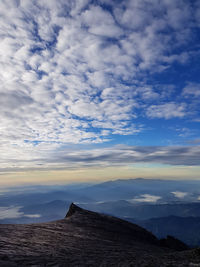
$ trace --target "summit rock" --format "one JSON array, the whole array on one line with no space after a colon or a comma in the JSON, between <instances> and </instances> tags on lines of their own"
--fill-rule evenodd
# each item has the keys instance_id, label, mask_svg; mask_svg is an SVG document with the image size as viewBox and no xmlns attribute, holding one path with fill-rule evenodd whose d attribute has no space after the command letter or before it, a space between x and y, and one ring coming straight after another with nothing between
<instances>
[{"instance_id":1,"label":"summit rock","mask_svg":"<svg viewBox=\"0 0 200 267\"><path fill-rule=\"evenodd\" d=\"M65 218L61 220L46 223L34 224L4 224L0 225L0 266L73 266L131 266L198 266L200 262L200 254L198 249L179 251L176 247L170 248L165 246L168 242L161 242L152 234L138 225L122 220L118 218L97 213L83 209L72 203Z\"/></svg>"}]
</instances>

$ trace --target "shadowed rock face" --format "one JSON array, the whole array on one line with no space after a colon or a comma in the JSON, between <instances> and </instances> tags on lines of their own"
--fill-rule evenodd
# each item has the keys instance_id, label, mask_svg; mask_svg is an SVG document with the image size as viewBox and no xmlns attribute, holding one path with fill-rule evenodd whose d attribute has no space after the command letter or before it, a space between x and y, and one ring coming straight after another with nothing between
<instances>
[{"instance_id":1,"label":"shadowed rock face","mask_svg":"<svg viewBox=\"0 0 200 267\"><path fill-rule=\"evenodd\" d=\"M82 209L72 203L65 219L47 223L23 225L0 225L0 266L155 266L193 266L199 262L200 264L200 252L196 250L178 252L173 249L162 247L156 237L144 229L136 225L117 218L100 214Z\"/></svg>"},{"instance_id":2,"label":"shadowed rock face","mask_svg":"<svg viewBox=\"0 0 200 267\"><path fill-rule=\"evenodd\" d=\"M67 213L65 217L65 218L70 217L76 212L83 212L83 209L79 207L73 203L72 202ZM89 211L84 211L87 212Z\"/></svg>"}]
</instances>

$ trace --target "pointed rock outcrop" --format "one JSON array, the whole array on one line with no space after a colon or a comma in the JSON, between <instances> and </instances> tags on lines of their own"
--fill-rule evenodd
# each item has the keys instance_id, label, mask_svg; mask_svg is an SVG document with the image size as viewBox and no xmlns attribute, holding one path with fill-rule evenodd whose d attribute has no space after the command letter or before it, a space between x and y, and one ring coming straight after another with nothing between
<instances>
[{"instance_id":1,"label":"pointed rock outcrop","mask_svg":"<svg viewBox=\"0 0 200 267\"><path fill-rule=\"evenodd\" d=\"M72 202L67 213L65 217L66 218L71 217L76 211L80 211L84 210L73 203Z\"/></svg>"}]
</instances>

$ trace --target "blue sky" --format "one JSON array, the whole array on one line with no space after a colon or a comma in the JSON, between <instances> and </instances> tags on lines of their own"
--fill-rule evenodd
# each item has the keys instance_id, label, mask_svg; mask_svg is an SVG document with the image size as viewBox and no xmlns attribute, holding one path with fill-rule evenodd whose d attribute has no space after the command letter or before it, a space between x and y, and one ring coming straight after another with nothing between
<instances>
[{"instance_id":1,"label":"blue sky","mask_svg":"<svg viewBox=\"0 0 200 267\"><path fill-rule=\"evenodd\" d=\"M28 181L31 171L36 173L30 181L46 175L48 181L49 172L66 171L62 179L67 181L73 172L84 170L84 176L87 180L87 171L91 171L95 177L95 168L104 169L104 174L95 178L106 178L106 168L112 168L113 178L117 177L117 171L114 175L114 169L122 168L120 173L123 177L123 168L142 168L148 164L151 177L162 168L177 168L175 178L181 166L187 169L187 178L198 178L200 159L200 77L199 72L200 48L200 2L185 0L132 0L122 1L102 0L96 1L82 0L66 1L62 0L36 1L17 0L7 1L2 0L0 6L0 122L0 172L3 178L8 176L9 182ZM137 177L140 173L134 169L124 176ZM169 178L174 175L169 172Z\"/></svg>"}]
</instances>

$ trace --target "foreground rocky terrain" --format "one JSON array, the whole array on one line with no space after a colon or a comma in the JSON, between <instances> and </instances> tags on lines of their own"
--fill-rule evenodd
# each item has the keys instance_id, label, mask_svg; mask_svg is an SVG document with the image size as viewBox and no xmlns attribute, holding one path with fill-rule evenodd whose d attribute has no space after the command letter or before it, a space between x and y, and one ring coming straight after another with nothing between
<instances>
[{"instance_id":1,"label":"foreground rocky terrain","mask_svg":"<svg viewBox=\"0 0 200 267\"><path fill-rule=\"evenodd\" d=\"M154 267L159 266L200 266L200 250L187 250L186 246L177 240L170 238L160 241L153 235L144 229L134 224L121 220L117 218L84 210L73 204L72 203L65 219L48 223L32 224L24 224L18 225L8 224L0 225L0 266L96 266L150 266Z\"/></svg>"}]
</instances>

